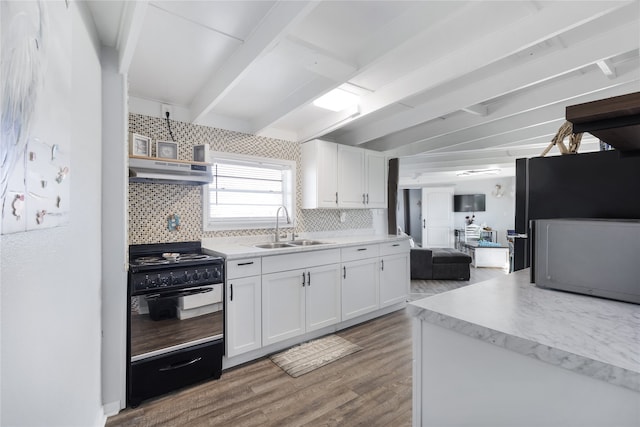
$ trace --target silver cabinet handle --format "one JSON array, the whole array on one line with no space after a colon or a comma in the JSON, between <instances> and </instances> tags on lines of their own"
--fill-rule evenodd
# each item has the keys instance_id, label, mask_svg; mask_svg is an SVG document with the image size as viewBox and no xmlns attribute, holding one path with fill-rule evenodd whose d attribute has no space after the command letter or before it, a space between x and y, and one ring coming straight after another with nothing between
<instances>
[{"instance_id":1,"label":"silver cabinet handle","mask_svg":"<svg viewBox=\"0 0 640 427\"><path fill-rule=\"evenodd\" d=\"M362 197L362 203L365 204L365 195L363 192Z\"/></svg>"},{"instance_id":2,"label":"silver cabinet handle","mask_svg":"<svg viewBox=\"0 0 640 427\"><path fill-rule=\"evenodd\" d=\"M346 279L346 268L347 267L343 266L343 278Z\"/></svg>"},{"instance_id":3,"label":"silver cabinet handle","mask_svg":"<svg viewBox=\"0 0 640 427\"><path fill-rule=\"evenodd\" d=\"M305 278L305 274L306 273L302 272L302 286L304 287L306 283Z\"/></svg>"},{"instance_id":4,"label":"silver cabinet handle","mask_svg":"<svg viewBox=\"0 0 640 427\"><path fill-rule=\"evenodd\" d=\"M381 260L381 270L384 271L384 260Z\"/></svg>"},{"instance_id":5,"label":"silver cabinet handle","mask_svg":"<svg viewBox=\"0 0 640 427\"><path fill-rule=\"evenodd\" d=\"M310 276L310 272L307 272L307 286L310 286L311 284Z\"/></svg>"},{"instance_id":6,"label":"silver cabinet handle","mask_svg":"<svg viewBox=\"0 0 640 427\"><path fill-rule=\"evenodd\" d=\"M369 195L367 192L366 197L366 204L369 204Z\"/></svg>"},{"instance_id":7,"label":"silver cabinet handle","mask_svg":"<svg viewBox=\"0 0 640 427\"><path fill-rule=\"evenodd\" d=\"M233 301L233 284L230 284L230 301Z\"/></svg>"},{"instance_id":8,"label":"silver cabinet handle","mask_svg":"<svg viewBox=\"0 0 640 427\"><path fill-rule=\"evenodd\" d=\"M335 195L336 199L335 197L335 202L337 205L338 201L338 192L336 192Z\"/></svg>"},{"instance_id":9,"label":"silver cabinet handle","mask_svg":"<svg viewBox=\"0 0 640 427\"><path fill-rule=\"evenodd\" d=\"M423 228L426 228L426 219L423 219Z\"/></svg>"},{"instance_id":10,"label":"silver cabinet handle","mask_svg":"<svg viewBox=\"0 0 640 427\"><path fill-rule=\"evenodd\" d=\"M252 261L250 262L238 263L237 266L240 266L251 265L255 262Z\"/></svg>"}]
</instances>

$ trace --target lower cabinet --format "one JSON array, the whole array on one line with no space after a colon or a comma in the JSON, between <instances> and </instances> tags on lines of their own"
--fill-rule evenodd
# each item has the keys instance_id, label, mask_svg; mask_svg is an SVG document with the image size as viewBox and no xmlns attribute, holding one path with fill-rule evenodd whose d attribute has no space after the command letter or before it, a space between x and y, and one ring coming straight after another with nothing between
<instances>
[{"instance_id":1,"label":"lower cabinet","mask_svg":"<svg viewBox=\"0 0 640 427\"><path fill-rule=\"evenodd\" d=\"M361 260L346 262L342 264L342 320L347 320L375 310L379 307L379 283L378 258L370 258Z\"/></svg>"},{"instance_id":2,"label":"lower cabinet","mask_svg":"<svg viewBox=\"0 0 640 427\"><path fill-rule=\"evenodd\" d=\"M226 356L232 357L245 352L261 348L261 303L262 299L261 288L261 276L252 276L228 280L226 292Z\"/></svg>"},{"instance_id":3,"label":"lower cabinet","mask_svg":"<svg viewBox=\"0 0 640 427\"><path fill-rule=\"evenodd\" d=\"M330 265L266 274L262 276L263 297L262 314L262 339L263 345L268 345L340 322L339 264Z\"/></svg>"},{"instance_id":4,"label":"lower cabinet","mask_svg":"<svg viewBox=\"0 0 640 427\"><path fill-rule=\"evenodd\" d=\"M408 253L405 253L381 257L380 262L380 307L384 307L401 302L406 301L409 291L409 285L410 281L409 274L410 269L409 266L410 259Z\"/></svg>"},{"instance_id":5,"label":"lower cabinet","mask_svg":"<svg viewBox=\"0 0 640 427\"><path fill-rule=\"evenodd\" d=\"M226 329L225 333L226 355L229 358L339 323L407 300L409 289L409 247L406 241L393 241L388 243L354 246L338 249L331 249L240 259L227 262L227 276L225 294Z\"/></svg>"}]
</instances>

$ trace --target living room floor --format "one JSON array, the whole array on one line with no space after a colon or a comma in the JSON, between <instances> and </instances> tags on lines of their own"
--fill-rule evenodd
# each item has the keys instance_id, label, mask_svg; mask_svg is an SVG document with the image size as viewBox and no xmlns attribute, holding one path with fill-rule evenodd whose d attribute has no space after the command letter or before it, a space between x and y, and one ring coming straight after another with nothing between
<instances>
[{"instance_id":1,"label":"living room floor","mask_svg":"<svg viewBox=\"0 0 640 427\"><path fill-rule=\"evenodd\" d=\"M468 285L481 282L505 275L509 273L506 269L498 268L478 268L470 267L470 281L444 280L411 280L410 296L410 300L413 301Z\"/></svg>"}]
</instances>

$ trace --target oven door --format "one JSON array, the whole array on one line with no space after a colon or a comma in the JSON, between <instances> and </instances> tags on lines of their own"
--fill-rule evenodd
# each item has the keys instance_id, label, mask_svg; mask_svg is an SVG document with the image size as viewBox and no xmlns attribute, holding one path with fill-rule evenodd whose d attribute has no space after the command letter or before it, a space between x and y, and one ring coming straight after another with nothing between
<instances>
[{"instance_id":1,"label":"oven door","mask_svg":"<svg viewBox=\"0 0 640 427\"><path fill-rule=\"evenodd\" d=\"M221 340L223 336L223 309L222 284L213 284L178 290L131 296L130 325L130 347L131 363L192 346L212 341Z\"/></svg>"}]
</instances>

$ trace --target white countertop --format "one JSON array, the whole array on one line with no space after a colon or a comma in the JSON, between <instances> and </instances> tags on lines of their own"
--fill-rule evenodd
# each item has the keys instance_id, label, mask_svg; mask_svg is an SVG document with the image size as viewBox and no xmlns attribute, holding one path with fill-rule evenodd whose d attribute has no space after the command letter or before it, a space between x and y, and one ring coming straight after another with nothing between
<instances>
[{"instance_id":1,"label":"white countertop","mask_svg":"<svg viewBox=\"0 0 640 427\"><path fill-rule=\"evenodd\" d=\"M411 315L429 323L435 324L551 364L640 392L640 305L540 288L531 283L527 269L492 280L460 288L413 302L407 308Z\"/></svg>"},{"instance_id":2,"label":"white countertop","mask_svg":"<svg viewBox=\"0 0 640 427\"><path fill-rule=\"evenodd\" d=\"M326 244L317 245L268 249L258 248L254 246L257 244L270 242L269 238L264 237L254 237L230 239L228 238L206 238L202 239L201 245L204 252L215 255L222 256L229 260L259 256L281 255L282 254L318 250L330 249L367 244L372 244L408 240L409 236L383 235L342 235L344 236L321 237L301 237L297 240L308 239L321 241Z\"/></svg>"}]
</instances>

